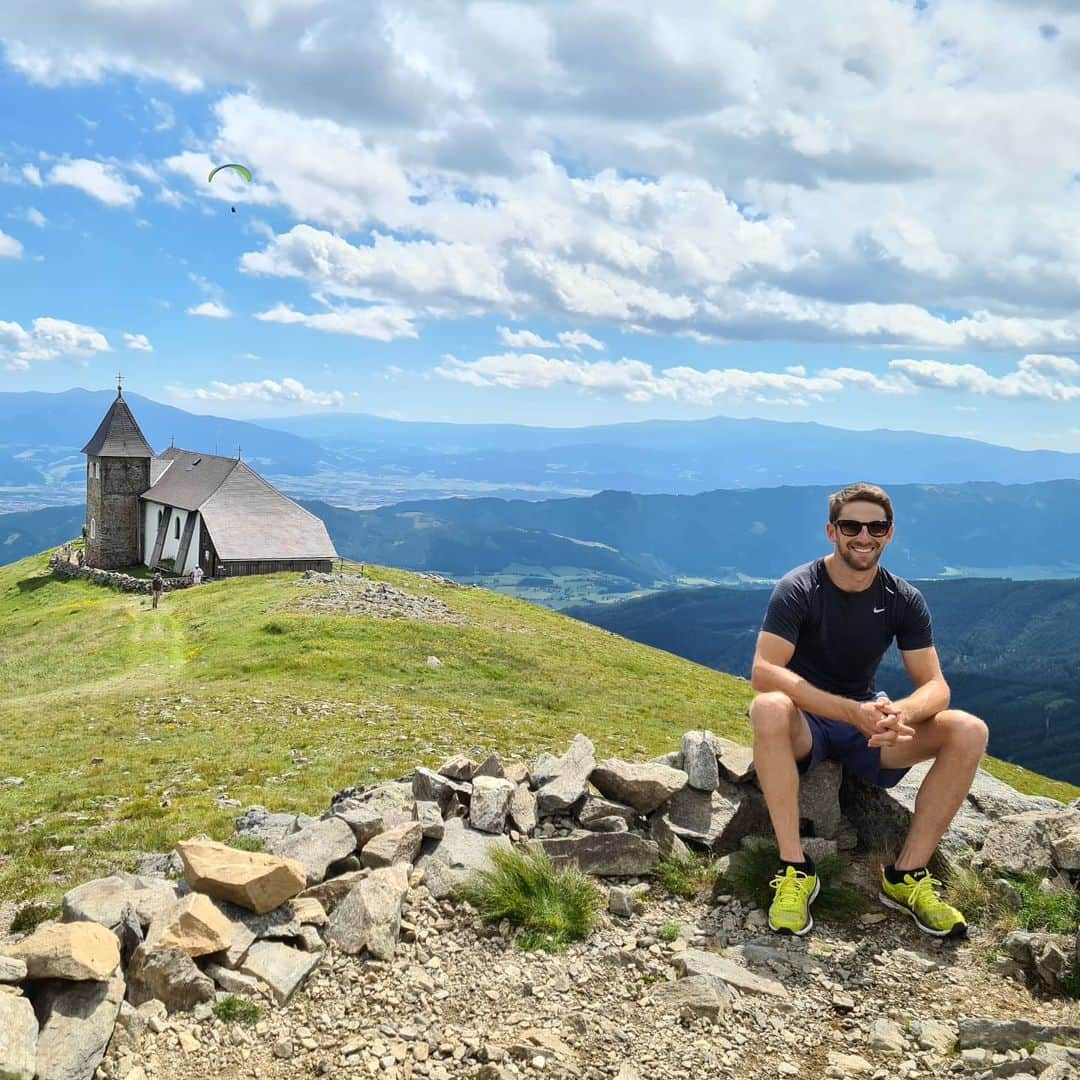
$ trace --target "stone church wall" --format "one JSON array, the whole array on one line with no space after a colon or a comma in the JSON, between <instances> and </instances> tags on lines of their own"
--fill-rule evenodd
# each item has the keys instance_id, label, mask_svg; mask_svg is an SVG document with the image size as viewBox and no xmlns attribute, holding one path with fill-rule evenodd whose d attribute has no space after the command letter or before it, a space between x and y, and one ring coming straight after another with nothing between
<instances>
[{"instance_id":1,"label":"stone church wall","mask_svg":"<svg viewBox=\"0 0 1080 1080\"><path fill-rule=\"evenodd\" d=\"M131 566L141 562L140 544L139 497L150 485L150 458L91 458L88 464L87 491L87 561L90 566L111 570ZM89 536L91 520L94 522L94 536Z\"/></svg>"}]
</instances>

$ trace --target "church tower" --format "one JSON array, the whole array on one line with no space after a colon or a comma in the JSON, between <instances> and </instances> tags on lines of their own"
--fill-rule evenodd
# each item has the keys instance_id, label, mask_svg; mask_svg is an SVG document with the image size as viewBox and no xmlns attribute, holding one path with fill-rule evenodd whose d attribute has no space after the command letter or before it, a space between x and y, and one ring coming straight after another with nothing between
<instances>
[{"instance_id":1,"label":"church tower","mask_svg":"<svg viewBox=\"0 0 1080 1080\"><path fill-rule=\"evenodd\" d=\"M81 451L88 456L86 480L86 565L103 569L121 569L141 562L139 497L150 487L150 461L155 456L122 396L122 388L118 382L117 396L92 438Z\"/></svg>"}]
</instances>

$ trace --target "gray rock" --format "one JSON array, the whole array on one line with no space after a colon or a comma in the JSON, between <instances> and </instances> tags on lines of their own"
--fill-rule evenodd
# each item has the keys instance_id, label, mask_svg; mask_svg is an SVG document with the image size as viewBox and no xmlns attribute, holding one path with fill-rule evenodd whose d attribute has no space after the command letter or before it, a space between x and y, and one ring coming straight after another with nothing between
<instances>
[{"instance_id":1,"label":"gray rock","mask_svg":"<svg viewBox=\"0 0 1080 1080\"><path fill-rule=\"evenodd\" d=\"M1058 1025L1044 1025L1025 1019L998 1020L982 1018L960 1018L958 1025L958 1049L983 1048L994 1051L1003 1051L1019 1048L1030 1042L1071 1042L1080 1041L1080 1026Z\"/></svg>"},{"instance_id":2,"label":"gray rock","mask_svg":"<svg viewBox=\"0 0 1080 1080\"><path fill-rule=\"evenodd\" d=\"M27 976L27 966L24 960L17 958L7 957L0 954L0 983L9 984L22 982Z\"/></svg>"},{"instance_id":3,"label":"gray rock","mask_svg":"<svg viewBox=\"0 0 1080 1080\"><path fill-rule=\"evenodd\" d=\"M255 805L246 809L242 815L235 820L235 834L239 836L249 836L259 839L266 845L284 838L301 828L301 820L299 815L292 813L271 813L267 808Z\"/></svg>"},{"instance_id":4,"label":"gray rock","mask_svg":"<svg viewBox=\"0 0 1080 1080\"><path fill-rule=\"evenodd\" d=\"M749 971L741 965L718 954L695 949L689 949L674 955L672 962L678 971L687 976L698 975L718 979L744 993L765 996L781 1001L789 1000L788 990L778 981Z\"/></svg>"},{"instance_id":5,"label":"gray rock","mask_svg":"<svg viewBox=\"0 0 1080 1080\"><path fill-rule=\"evenodd\" d=\"M444 822L442 814L437 803L425 801L416 801L414 808L415 820L421 823L423 839L441 839L444 832Z\"/></svg>"},{"instance_id":6,"label":"gray rock","mask_svg":"<svg viewBox=\"0 0 1080 1080\"><path fill-rule=\"evenodd\" d=\"M701 975L695 975L672 982L662 983L654 988L647 999L649 1003L661 1012L674 1012L681 1016L704 1017L715 1023L728 1016L732 1007L732 993L723 981Z\"/></svg>"},{"instance_id":7,"label":"gray rock","mask_svg":"<svg viewBox=\"0 0 1080 1080\"><path fill-rule=\"evenodd\" d=\"M208 963L205 970L207 975L211 977L220 988L228 993L255 998L269 997L269 988L257 978L239 971L235 971L213 963Z\"/></svg>"},{"instance_id":8,"label":"gray rock","mask_svg":"<svg viewBox=\"0 0 1080 1080\"><path fill-rule=\"evenodd\" d=\"M944 1055L950 1052L957 1040L956 1024L934 1019L913 1019L910 1023L909 1031L921 1049L932 1051L940 1055Z\"/></svg>"},{"instance_id":9,"label":"gray rock","mask_svg":"<svg viewBox=\"0 0 1080 1080\"><path fill-rule=\"evenodd\" d=\"M304 891L300 894L300 898L310 897L318 900L329 914L342 902L358 881L363 879L370 872L366 868L328 879L322 883Z\"/></svg>"},{"instance_id":10,"label":"gray rock","mask_svg":"<svg viewBox=\"0 0 1080 1080\"><path fill-rule=\"evenodd\" d=\"M683 769L687 775L687 784L692 788L704 791L711 791L716 789L719 779L716 738L712 732L702 730L686 732L682 737Z\"/></svg>"},{"instance_id":11,"label":"gray rock","mask_svg":"<svg viewBox=\"0 0 1080 1080\"><path fill-rule=\"evenodd\" d=\"M684 771L684 758L681 750L669 752L650 759L652 763L666 766L678 770Z\"/></svg>"},{"instance_id":12,"label":"gray rock","mask_svg":"<svg viewBox=\"0 0 1080 1080\"><path fill-rule=\"evenodd\" d=\"M650 873L659 861L659 848L655 842L630 833L596 833L580 831L570 836L544 839L532 841L541 845L557 868L572 863L577 865L582 872L603 877L643 876Z\"/></svg>"},{"instance_id":13,"label":"gray rock","mask_svg":"<svg viewBox=\"0 0 1080 1080\"><path fill-rule=\"evenodd\" d=\"M399 936L402 905L409 888L408 871L402 864L378 869L356 886L334 912L327 928L327 937L343 952L354 955L365 951L378 959L389 960L393 956Z\"/></svg>"},{"instance_id":14,"label":"gray rock","mask_svg":"<svg viewBox=\"0 0 1080 1080\"><path fill-rule=\"evenodd\" d=\"M842 819L840 800L840 790L843 772L842 767L834 762L826 761L800 780L799 797L799 809L800 819L809 819L813 835L833 840L839 835Z\"/></svg>"},{"instance_id":15,"label":"gray rock","mask_svg":"<svg viewBox=\"0 0 1080 1080\"><path fill-rule=\"evenodd\" d=\"M460 817L445 821L444 836L430 853L422 856L415 865L422 870L424 883L437 899L442 899L452 894L454 888L475 870L491 868L489 853L496 848L509 852L513 850L510 840L504 835L485 834L468 828Z\"/></svg>"},{"instance_id":16,"label":"gray rock","mask_svg":"<svg viewBox=\"0 0 1080 1080\"><path fill-rule=\"evenodd\" d=\"M815 861L838 854L838 844L836 840L814 836L801 838L801 843L804 855Z\"/></svg>"},{"instance_id":17,"label":"gray rock","mask_svg":"<svg viewBox=\"0 0 1080 1080\"><path fill-rule=\"evenodd\" d=\"M127 997L130 1003L136 1006L155 999L163 1003L169 1013L189 1011L199 1002L214 1002L214 982L201 972L190 957L180 949L170 949L149 951L144 944L135 952L128 970Z\"/></svg>"},{"instance_id":18,"label":"gray rock","mask_svg":"<svg viewBox=\"0 0 1080 1080\"><path fill-rule=\"evenodd\" d=\"M529 769L530 782L534 788L538 788L549 782L557 776L561 768L561 759L549 753L543 752Z\"/></svg>"},{"instance_id":19,"label":"gray rock","mask_svg":"<svg viewBox=\"0 0 1080 1080\"><path fill-rule=\"evenodd\" d=\"M1049 811L1058 811L1062 809L1063 804L1047 796L1035 796L1022 793L983 769L978 769L966 801L976 811L989 817L998 818L1012 814L1038 810Z\"/></svg>"},{"instance_id":20,"label":"gray rock","mask_svg":"<svg viewBox=\"0 0 1080 1080\"><path fill-rule=\"evenodd\" d=\"M579 733L574 738L568 751L553 764L553 775L537 789L536 798L537 813L540 817L566 812L579 803L586 793L589 779L595 768L595 753L592 741Z\"/></svg>"},{"instance_id":21,"label":"gray rock","mask_svg":"<svg viewBox=\"0 0 1080 1080\"><path fill-rule=\"evenodd\" d=\"M472 778L474 780L478 777L486 776L497 778L505 778L505 771L501 759L497 753L491 753L476 769Z\"/></svg>"},{"instance_id":22,"label":"gray rock","mask_svg":"<svg viewBox=\"0 0 1080 1080\"><path fill-rule=\"evenodd\" d=\"M647 815L659 808L676 794L687 787L687 772L654 763L633 763L615 759L609 759L596 766L591 777L592 783L604 797L631 807L639 814Z\"/></svg>"},{"instance_id":23,"label":"gray rock","mask_svg":"<svg viewBox=\"0 0 1080 1080\"><path fill-rule=\"evenodd\" d=\"M537 827L536 799L526 782L519 782L515 786L511 799L509 811L509 820L513 828L525 836L531 836Z\"/></svg>"},{"instance_id":24,"label":"gray rock","mask_svg":"<svg viewBox=\"0 0 1080 1080\"><path fill-rule=\"evenodd\" d=\"M673 831L665 815L657 814L650 819L649 826L649 836L657 844L662 856L666 857L681 858L689 857L691 853L689 848L679 835Z\"/></svg>"},{"instance_id":25,"label":"gray rock","mask_svg":"<svg viewBox=\"0 0 1080 1080\"><path fill-rule=\"evenodd\" d=\"M577 821L585 828L590 828L593 820L615 816L619 816L625 819L628 825L635 823L639 817L638 812L629 806L607 799L591 795L587 795L577 814Z\"/></svg>"},{"instance_id":26,"label":"gray rock","mask_svg":"<svg viewBox=\"0 0 1080 1080\"><path fill-rule=\"evenodd\" d=\"M147 927L154 918L168 910L184 895L190 891L185 883L171 882L124 873L118 873L108 877L87 882L71 890L62 899L62 918L64 922L94 922L112 929L120 924L124 907L129 904L133 907L143 928Z\"/></svg>"},{"instance_id":27,"label":"gray rock","mask_svg":"<svg viewBox=\"0 0 1080 1080\"><path fill-rule=\"evenodd\" d=\"M223 900L213 900L215 906L232 922L249 931L252 937L247 943L248 947L254 940L273 939L287 939L299 936L302 923L295 910L288 901L262 915ZM234 945L245 936L234 931Z\"/></svg>"},{"instance_id":28,"label":"gray rock","mask_svg":"<svg viewBox=\"0 0 1080 1080\"><path fill-rule=\"evenodd\" d=\"M423 827L419 821L411 821L380 834L367 843L359 855L364 866L372 868L387 867L401 862L412 863L418 855L423 839Z\"/></svg>"},{"instance_id":29,"label":"gray rock","mask_svg":"<svg viewBox=\"0 0 1080 1080\"><path fill-rule=\"evenodd\" d=\"M1060 992L1063 987L1063 981L1070 969L1074 944L1070 938L1063 935L1041 932L1014 931L1007 935L1002 945L1002 951L1021 966L1027 975L1053 992Z\"/></svg>"},{"instance_id":30,"label":"gray rock","mask_svg":"<svg viewBox=\"0 0 1080 1080\"><path fill-rule=\"evenodd\" d=\"M298 861L304 867L308 887L323 881L331 864L350 855L356 850L357 840L354 830L349 823L338 815L324 820L316 821L266 846L269 853Z\"/></svg>"},{"instance_id":31,"label":"gray rock","mask_svg":"<svg viewBox=\"0 0 1080 1080\"><path fill-rule=\"evenodd\" d=\"M899 1056L905 1052L906 1046L903 1030L899 1024L894 1021L879 1017L872 1022L869 1040L869 1044L871 1048L881 1053Z\"/></svg>"},{"instance_id":32,"label":"gray rock","mask_svg":"<svg viewBox=\"0 0 1080 1080\"><path fill-rule=\"evenodd\" d=\"M491 833L500 833L504 831L515 787L509 780L487 774L477 774L472 781L473 787L470 804L469 819L470 826L481 831Z\"/></svg>"},{"instance_id":33,"label":"gray rock","mask_svg":"<svg viewBox=\"0 0 1080 1080\"><path fill-rule=\"evenodd\" d=\"M471 794L471 784L455 781L424 767L418 767L414 773L412 783L412 794L416 800L438 803L441 811L445 814L449 806L451 798L456 794L463 802L467 803Z\"/></svg>"},{"instance_id":34,"label":"gray rock","mask_svg":"<svg viewBox=\"0 0 1080 1080\"><path fill-rule=\"evenodd\" d=\"M660 816L661 820L675 835L718 852L734 850L744 836L765 831L769 824L763 797L754 788L721 780L717 791L704 793L686 787L671 799Z\"/></svg>"},{"instance_id":35,"label":"gray rock","mask_svg":"<svg viewBox=\"0 0 1080 1080\"><path fill-rule=\"evenodd\" d=\"M239 971L260 980L268 986L275 1001L280 1005L284 1005L296 990L321 961L322 954L301 951L275 941L259 941L252 945Z\"/></svg>"},{"instance_id":36,"label":"gray rock","mask_svg":"<svg viewBox=\"0 0 1080 1080\"><path fill-rule=\"evenodd\" d=\"M471 782L473 776L477 769L477 763L466 755L458 754L445 761L438 770L438 774L458 782Z\"/></svg>"},{"instance_id":37,"label":"gray rock","mask_svg":"<svg viewBox=\"0 0 1080 1080\"><path fill-rule=\"evenodd\" d=\"M121 961L121 967L126 969L129 964L134 953L145 939L140 919L133 905L129 903L122 908L120 921L114 929L120 945Z\"/></svg>"},{"instance_id":38,"label":"gray rock","mask_svg":"<svg viewBox=\"0 0 1080 1080\"><path fill-rule=\"evenodd\" d=\"M756 772L753 762L753 751L752 747L739 744L725 738L717 737L716 743L721 773L730 781L740 783L746 783L751 781L756 777Z\"/></svg>"},{"instance_id":39,"label":"gray rock","mask_svg":"<svg viewBox=\"0 0 1080 1080\"><path fill-rule=\"evenodd\" d=\"M629 832L629 827L625 818L617 815L602 817L592 819L587 827L588 831L607 833L624 832Z\"/></svg>"},{"instance_id":40,"label":"gray rock","mask_svg":"<svg viewBox=\"0 0 1080 1080\"><path fill-rule=\"evenodd\" d=\"M1052 844L1064 835L1068 826L1080 825L1080 814L1059 807L1057 811L1034 810L1000 817L991 824L979 854L979 863L999 872L1025 874L1047 873L1053 869L1055 860Z\"/></svg>"},{"instance_id":41,"label":"gray rock","mask_svg":"<svg viewBox=\"0 0 1080 1080\"><path fill-rule=\"evenodd\" d=\"M124 995L125 986L123 978L115 977L106 982L69 982L50 980L35 986L34 1001L42 1022L37 1041L36 1066L38 1080L90 1080L104 1056Z\"/></svg>"},{"instance_id":42,"label":"gray rock","mask_svg":"<svg viewBox=\"0 0 1080 1080\"><path fill-rule=\"evenodd\" d=\"M612 914L622 917L630 917L644 913L646 907L641 897L648 892L648 885L639 885L631 887L613 886L608 889L608 909Z\"/></svg>"},{"instance_id":43,"label":"gray rock","mask_svg":"<svg viewBox=\"0 0 1080 1080\"><path fill-rule=\"evenodd\" d=\"M0 1076L5 1080L33 1080L35 1072L35 1060L38 1037L38 1023L31 1003L26 998L0 994Z\"/></svg>"},{"instance_id":44,"label":"gray rock","mask_svg":"<svg viewBox=\"0 0 1080 1080\"><path fill-rule=\"evenodd\" d=\"M171 880L181 878L184 873L183 863L178 854L174 851L167 853L152 853L142 856L136 870L136 876L164 880Z\"/></svg>"}]
</instances>

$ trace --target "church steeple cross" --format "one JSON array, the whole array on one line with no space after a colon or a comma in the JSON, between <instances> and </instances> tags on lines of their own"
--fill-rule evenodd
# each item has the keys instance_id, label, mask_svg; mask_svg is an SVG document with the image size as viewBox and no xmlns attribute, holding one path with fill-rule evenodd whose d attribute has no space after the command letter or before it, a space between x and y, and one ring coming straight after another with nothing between
<instances>
[{"instance_id":1,"label":"church steeple cross","mask_svg":"<svg viewBox=\"0 0 1080 1080\"><path fill-rule=\"evenodd\" d=\"M117 373L117 384L118 398L122 397L122 387L123 377L121 373Z\"/></svg>"}]
</instances>

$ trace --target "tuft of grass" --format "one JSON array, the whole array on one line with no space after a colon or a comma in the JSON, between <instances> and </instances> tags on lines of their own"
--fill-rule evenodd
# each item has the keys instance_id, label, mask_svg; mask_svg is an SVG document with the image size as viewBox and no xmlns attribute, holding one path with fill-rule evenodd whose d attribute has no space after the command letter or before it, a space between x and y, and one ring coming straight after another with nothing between
<instances>
[{"instance_id":1,"label":"tuft of grass","mask_svg":"<svg viewBox=\"0 0 1080 1080\"><path fill-rule=\"evenodd\" d=\"M1021 894L1023 904L1016 917L1020 928L1031 931L1042 930L1064 934L1075 934L1080 932L1080 890L1064 890L1044 893L1039 889L1040 879L1032 877L1011 877L1009 879Z\"/></svg>"},{"instance_id":2,"label":"tuft of grass","mask_svg":"<svg viewBox=\"0 0 1080 1080\"><path fill-rule=\"evenodd\" d=\"M1060 983L1063 993L1068 997L1074 999L1080 999L1080 966L1060 979Z\"/></svg>"},{"instance_id":3,"label":"tuft of grass","mask_svg":"<svg viewBox=\"0 0 1080 1080\"><path fill-rule=\"evenodd\" d=\"M518 944L525 948L556 952L569 942L585 938L591 932L604 905L603 894L591 879L574 867L555 870L544 848L537 844L509 851L499 850L490 854L491 868L475 871L457 890L458 896L472 905L486 922L496 922L506 919L521 931Z\"/></svg>"},{"instance_id":4,"label":"tuft of grass","mask_svg":"<svg viewBox=\"0 0 1080 1080\"><path fill-rule=\"evenodd\" d=\"M731 892L742 899L751 901L761 908L768 908L774 896L770 883L776 875L780 862L776 844L762 843L737 851L730 856L727 872L717 878L714 895L722 891ZM820 891L813 908L815 918L843 922L866 909L866 900L857 890L843 880L845 865L837 856L826 856L816 861L816 869L820 884Z\"/></svg>"},{"instance_id":5,"label":"tuft of grass","mask_svg":"<svg viewBox=\"0 0 1080 1080\"><path fill-rule=\"evenodd\" d=\"M1002 895L1000 889L986 871L972 867L969 856L962 856L957 860L949 864L944 883L943 897L947 902L961 911L970 922L996 923L1000 928L1012 921L1015 916Z\"/></svg>"},{"instance_id":6,"label":"tuft of grass","mask_svg":"<svg viewBox=\"0 0 1080 1080\"><path fill-rule=\"evenodd\" d=\"M663 926L659 932L658 936L662 941L669 942L675 941L679 935L679 926L675 923L668 923Z\"/></svg>"},{"instance_id":7,"label":"tuft of grass","mask_svg":"<svg viewBox=\"0 0 1080 1080\"><path fill-rule=\"evenodd\" d=\"M224 1023L238 1023L248 1026L253 1026L258 1023L262 1015L262 1010L259 1005L252 1001L233 995L229 995L216 1002L213 1008L214 1015Z\"/></svg>"},{"instance_id":8,"label":"tuft of grass","mask_svg":"<svg viewBox=\"0 0 1080 1080\"><path fill-rule=\"evenodd\" d=\"M250 852L260 852L264 851L264 841L259 836L244 834L232 836L227 842L228 846L240 850Z\"/></svg>"},{"instance_id":9,"label":"tuft of grass","mask_svg":"<svg viewBox=\"0 0 1080 1080\"><path fill-rule=\"evenodd\" d=\"M672 896L684 899L692 899L707 889L714 887L718 874L715 862L711 860L705 860L695 852L687 855L669 855L660 860L654 870L653 875L664 889Z\"/></svg>"},{"instance_id":10,"label":"tuft of grass","mask_svg":"<svg viewBox=\"0 0 1080 1080\"><path fill-rule=\"evenodd\" d=\"M59 918L61 914L61 906L34 902L30 902L21 906L11 922L10 931L15 934L30 933L36 929L41 923L47 920Z\"/></svg>"}]
</instances>

